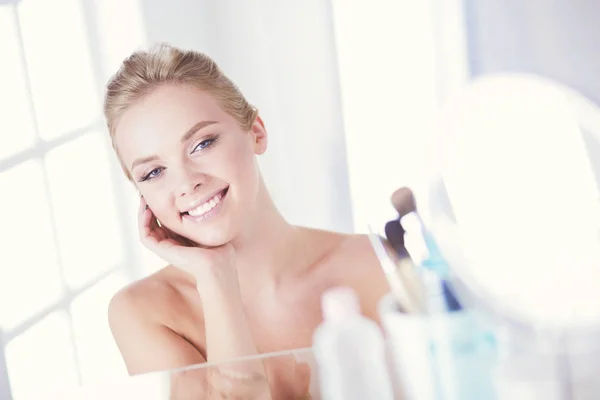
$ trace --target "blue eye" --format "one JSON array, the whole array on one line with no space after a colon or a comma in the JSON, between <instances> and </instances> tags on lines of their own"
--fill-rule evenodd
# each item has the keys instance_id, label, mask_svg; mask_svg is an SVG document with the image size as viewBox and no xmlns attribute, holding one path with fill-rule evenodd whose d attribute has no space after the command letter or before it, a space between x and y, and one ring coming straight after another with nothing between
<instances>
[{"instance_id":1,"label":"blue eye","mask_svg":"<svg viewBox=\"0 0 600 400\"><path fill-rule=\"evenodd\" d=\"M209 147L215 143L217 139L215 136L214 138L210 138L203 140L193 149L192 153L196 152L197 151L205 149Z\"/></svg>"},{"instance_id":2,"label":"blue eye","mask_svg":"<svg viewBox=\"0 0 600 400\"><path fill-rule=\"evenodd\" d=\"M147 174L142 177L140 181L146 181L158 177L161 172L162 172L163 168L162 167L160 168L156 168L152 170Z\"/></svg>"}]
</instances>

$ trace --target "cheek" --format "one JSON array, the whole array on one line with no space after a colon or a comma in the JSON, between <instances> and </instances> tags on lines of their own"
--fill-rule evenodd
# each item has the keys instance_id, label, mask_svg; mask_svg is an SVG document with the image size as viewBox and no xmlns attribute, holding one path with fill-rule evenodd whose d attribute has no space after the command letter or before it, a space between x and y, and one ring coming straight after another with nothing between
<instances>
[{"instance_id":1,"label":"cheek","mask_svg":"<svg viewBox=\"0 0 600 400\"><path fill-rule=\"evenodd\" d=\"M230 156L228 163L231 175L236 185L240 187L241 190L246 191L256 185L257 177L257 170L255 157L252 151L246 146L240 145L236 152Z\"/></svg>"},{"instance_id":2,"label":"cheek","mask_svg":"<svg viewBox=\"0 0 600 400\"><path fill-rule=\"evenodd\" d=\"M168 199L169 196L159 189L155 188L145 188L145 190L139 190L144 198L150 209L157 218L162 221L167 221L173 218L173 208L170 203Z\"/></svg>"}]
</instances>

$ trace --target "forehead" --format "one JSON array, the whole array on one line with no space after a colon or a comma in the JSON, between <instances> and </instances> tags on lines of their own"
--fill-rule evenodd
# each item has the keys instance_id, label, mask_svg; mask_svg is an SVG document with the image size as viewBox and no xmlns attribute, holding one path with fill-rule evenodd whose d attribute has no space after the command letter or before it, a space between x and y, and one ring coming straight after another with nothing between
<instances>
[{"instance_id":1,"label":"forehead","mask_svg":"<svg viewBox=\"0 0 600 400\"><path fill-rule=\"evenodd\" d=\"M124 162L128 165L131 160L142 155L154 154L159 149L174 141L178 142L188 129L198 122L207 120L227 123L231 121L231 117L224 111L216 99L209 93L191 86L164 86L154 90L125 111L115 129L115 143Z\"/></svg>"}]
</instances>

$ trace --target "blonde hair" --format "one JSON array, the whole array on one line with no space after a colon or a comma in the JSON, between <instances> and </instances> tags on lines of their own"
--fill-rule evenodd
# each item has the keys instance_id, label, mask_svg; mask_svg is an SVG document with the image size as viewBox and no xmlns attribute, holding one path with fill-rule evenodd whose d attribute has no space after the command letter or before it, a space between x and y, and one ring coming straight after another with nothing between
<instances>
[{"instance_id":1,"label":"blonde hair","mask_svg":"<svg viewBox=\"0 0 600 400\"><path fill-rule=\"evenodd\" d=\"M123 163L115 143L115 130L120 118L128 108L158 87L165 84L192 85L211 94L219 101L224 110L238 122L243 129L250 130L258 114L257 110L248 102L239 89L221 70L211 58L202 53L189 50L183 50L167 44L159 44L146 51L136 51L124 60L119 70L108 82L104 100L104 112L113 147L127 177L131 180L130 173Z\"/></svg>"}]
</instances>

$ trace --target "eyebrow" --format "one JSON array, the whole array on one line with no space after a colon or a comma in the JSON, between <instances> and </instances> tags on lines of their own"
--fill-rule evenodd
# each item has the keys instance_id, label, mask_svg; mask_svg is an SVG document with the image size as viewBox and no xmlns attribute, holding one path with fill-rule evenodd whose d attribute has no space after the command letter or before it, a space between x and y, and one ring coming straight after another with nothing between
<instances>
[{"instance_id":1,"label":"eyebrow","mask_svg":"<svg viewBox=\"0 0 600 400\"><path fill-rule=\"evenodd\" d=\"M181 142L185 142L191 138L195 133L204 128L210 125L217 123L217 121L200 121L187 130L185 134L181 137ZM158 156L155 155L136 159L132 164L131 169L135 168L137 165L152 161L158 160Z\"/></svg>"}]
</instances>

